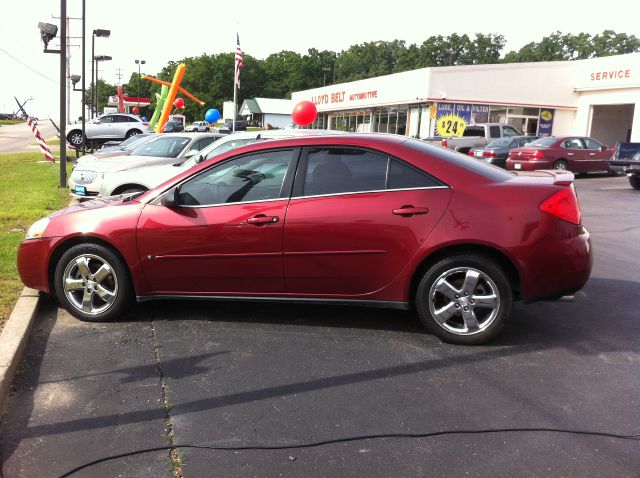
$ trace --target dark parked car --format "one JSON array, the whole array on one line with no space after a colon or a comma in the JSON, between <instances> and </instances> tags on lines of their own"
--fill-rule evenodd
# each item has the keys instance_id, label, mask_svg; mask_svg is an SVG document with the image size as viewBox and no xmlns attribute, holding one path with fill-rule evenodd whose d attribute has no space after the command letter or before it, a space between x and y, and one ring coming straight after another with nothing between
<instances>
[{"instance_id":1,"label":"dark parked car","mask_svg":"<svg viewBox=\"0 0 640 478\"><path fill-rule=\"evenodd\" d=\"M229 133L233 132L233 126L231 121L226 121L219 129L218 127L218 132L225 134L229 134ZM235 131L246 131L247 127L246 122L241 120L237 120L235 123Z\"/></svg>"},{"instance_id":2,"label":"dark parked car","mask_svg":"<svg viewBox=\"0 0 640 478\"><path fill-rule=\"evenodd\" d=\"M90 321L111 320L123 316L135 296L139 302L159 298L199 298L357 305L406 309L414 307L425 326L443 340L463 344L481 343L496 335L508 321L513 301L555 298L580 290L590 275L592 250L572 184L571 172L512 173L483 164L467 156L420 141L393 135L343 135L307 136L253 143L211 158L141 195L118 196L86 202L54 213L31 226L18 252L18 270L26 286L51 293L76 317Z\"/></svg>"},{"instance_id":3,"label":"dark parked car","mask_svg":"<svg viewBox=\"0 0 640 478\"><path fill-rule=\"evenodd\" d=\"M515 136L499 138L490 142L486 147L471 149L468 154L479 160L481 160L493 165L505 168L505 164L509 153L512 149L526 146L529 143L539 138L538 136L524 136Z\"/></svg>"},{"instance_id":4,"label":"dark parked car","mask_svg":"<svg viewBox=\"0 0 640 478\"><path fill-rule=\"evenodd\" d=\"M568 170L577 173L594 172L592 171L610 172L608 161L612 155L612 151L595 139L588 137L563 136L565 137L546 137L533 141L524 147L511 150L506 165L507 169L533 171L533 170L548 169Z\"/></svg>"},{"instance_id":5,"label":"dark parked car","mask_svg":"<svg viewBox=\"0 0 640 478\"><path fill-rule=\"evenodd\" d=\"M623 173L627 175L632 188L640 191L640 143L618 142L614 148L614 152L609 163L611 170L615 173Z\"/></svg>"},{"instance_id":6,"label":"dark parked car","mask_svg":"<svg viewBox=\"0 0 640 478\"><path fill-rule=\"evenodd\" d=\"M176 133L181 132L184 130L184 126L181 122L173 121L169 121L165 124L164 133Z\"/></svg>"}]
</instances>

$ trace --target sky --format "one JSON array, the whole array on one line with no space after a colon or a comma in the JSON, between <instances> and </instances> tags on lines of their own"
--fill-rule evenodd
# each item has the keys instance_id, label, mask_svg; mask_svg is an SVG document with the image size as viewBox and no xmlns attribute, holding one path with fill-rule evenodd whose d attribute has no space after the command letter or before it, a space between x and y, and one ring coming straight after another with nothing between
<instances>
[{"instance_id":1,"label":"sky","mask_svg":"<svg viewBox=\"0 0 640 478\"><path fill-rule=\"evenodd\" d=\"M239 32L242 51L260 59L284 49L304 53L310 48L340 51L354 44L372 41L397 39L419 44L431 35L490 33L503 34L508 42L503 54L558 30L564 33L599 33L606 29L640 36L640 3L629 0L539 0L530 3L459 0L455 1L405 0L401 2L326 0L317 3L287 0L267 1L245 0L235 3L198 0L183 2L164 0L87 0L87 82L90 82L91 32L97 28L112 30L110 38L96 38L96 55L110 55L114 60L101 64L100 77L109 83L117 83L119 70L125 83L137 69L135 59L146 60L141 73L156 74L170 61L192 56L235 51L236 32ZM59 109L59 55L42 53L43 46L37 25L39 21L59 24L60 4L59 0L3 0L0 35L0 112L14 112L17 108L13 95L24 101L31 97L25 108L33 116L57 118ZM81 38L71 38L71 74L82 74ZM82 0L67 0L68 17L79 18L82 14ZM75 119L81 114L81 95L72 92L70 118ZM82 21L71 19L69 37L81 36ZM55 38L48 47L55 48L59 43Z\"/></svg>"}]
</instances>

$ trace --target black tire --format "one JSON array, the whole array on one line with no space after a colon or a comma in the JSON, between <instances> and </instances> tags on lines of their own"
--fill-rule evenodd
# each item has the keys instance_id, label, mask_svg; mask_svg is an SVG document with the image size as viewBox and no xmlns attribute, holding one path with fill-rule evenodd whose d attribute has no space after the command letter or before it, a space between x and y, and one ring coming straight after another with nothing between
<instances>
[{"instance_id":1,"label":"black tire","mask_svg":"<svg viewBox=\"0 0 640 478\"><path fill-rule=\"evenodd\" d=\"M141 131L136 129L131 129L133 130L129 130L126 135L126 139L127 139L133 136L138 135L142 133Z\"/></svg>"},{"instance_id":2,"label":"black tire","mask_svg":"<svg viewBox=\"0 0 640 478\"><path fill-rule=\"evenodd\" d=\"M465 254L442 259L429 268L420 281L414 298L419 318L428 330L445 342L463 345L474 345L484 343L496 336L506 324L510 315L513 299L511 286L504 270L494 261L481 255ZM448 297L435 288L443 277L452 287L443 287L452 297ZM477 275L478 279L472 291L466 296L463 285ZM436 311L442 311L443 317L449 310L452 314L447 320L437 319ZM493 302L494 306L480 306L480 299L484 302ZM477 330L467 325L467 321L477 324ZM466 310L467 320L463 320L463 310Z\"/></svg>"},{"instance_id":3,"label":"black tire","mask_svg":"<svg viewBox=\"0 0 640 478\"><path fill-rule=\"evenodd\" d=\"M564 160L557 160L553 165L553 169L559 170L566 171L568 167L567 162Z\"/></svg>"},{"instance_id":4,"label":"black tire","mask_svg":"<svg viewBox=\"0 0 640 478\"><path fill-rule=\"evenodd\" d=\"M128 270L120 257L107 247L95 244L79 244L68 249L61 257L56 265L54 276L54 284L55 294L59 302L67 311L80 320L94 322L106 322L121 316L127 309L133 300L133 289ZM97 273L105 263L108 267L99 278ZM77 289L65 291L65 284L76 285ZM82 308L87 297L86 308ZM108 300L103 299L104 295Z\"/></svg>"},{"instance_id":5,"label":"black tire","mask_svg":"<svg viewBox=\"0 0 640 478\"><path fill-rule=\"evenodd\" d=\"M77 148L81 148L82 147L83 139L82 131L80 130L73 130L67 134L67 141L73 146Z\"/></svg>"},{"instance_id":6,"label":"black tire","mask_svg":"<svg viewBox=\"0 0 640 478\"><path fill-rule=\"evenodd\" d=\"M631 176L629 176L629 182L632 188L637 189L635 190L640 190L640 175L635 174Z\"/></svg>"}]
</instances>

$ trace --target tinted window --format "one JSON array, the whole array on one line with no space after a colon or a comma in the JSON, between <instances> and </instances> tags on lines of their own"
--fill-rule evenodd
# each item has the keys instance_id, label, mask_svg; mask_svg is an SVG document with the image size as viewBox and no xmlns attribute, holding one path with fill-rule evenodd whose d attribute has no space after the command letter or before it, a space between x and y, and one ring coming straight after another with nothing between
<instances>
[{"instance_id":1,"label":"tinted window","mask_svg":"<svg viewBox=\"0 0 640 478\"><path fill-rule=\"evenodd\" d=\"M518 146L521 147L522 147L534 141L537 138L532 137L530 138L523 138L518 141Z\"/></svg>"},{"instance_id":2,"label":"tinted window","mask_svg":"<svg viewBox=\"0 0 640 478\"><path fill-rule=\"evenodd\" d=\"M212 205L263 200L276 199L280 197L286 171L293 154L292 150L262 152L233 159L213 167L182 185L179 192L179 203L185 205Z\"/></svg>"},{"instance_id":3,"label":"tinted window","mask_svg":"<svg viewBox=\"0 0 640 478\"><path fill-rule=\"evenodd\" d=\"M590 138L585 138L584 141L586 144L586 149L593 150L597 150L601 148L602 144Z\"/></svg>"},{"instance_id":4,"label":"tinted window","mask_svg":"<svg viewBox=\"0 0 640 478\"><path fill-rule=\"evenodd\" d=\"M136 120L130 117L122 115L118 115L114 117L114 122L123 123L135 122Z\"/></svg>"},{"instance_id":5,"label":"tinted window","mask_svg":"<svg viewBox=\"0 0 640 478\"><path fill-rule=\"evenodd\" d=\"M497 138L501 137L500 131L500 127L498 126L490 126L489 129L489 134L491 138Z\"/></svg>"},{"instance_id":6,"label":"tinted window","mask_svg":"<svg viewBox=\"0 0 640 478\"><path fill-rule=\"evenodd\" d=\"M468 137L483 137L485 136L485 132L484 127L480 126L467 126L463 132L463 136Z\"/></svg>"},{"instance_id":7,"label":"tinted window","mask_svg":"<svg viewBox=\"0 0 640 478\"><path fill-rule=\"evenodd\" d=\"M212 143L219 138L215 137L206 137L200 139L193 143L193 144L189 149L189 151L201 151Z\"/></svg>"},{"instance_id":8,"label":"tinted window","mask_svg":"<svg viewBox=\"0 0 640 478\"><path fill-rule=\"evenodd\" d=\"M584 146L582 142L579 138L566 139L563 145L565 148L570 149L584 149Z\"/></svg>"},{"instance_id":9,"label":"tinted window","mask_svg":"<svg viewBox=\"0 0 640 478\"><path fill-rule=\"evenodd\" d=\"M163 136L153 141L144 144L133 150L132 155L147 156L155 156L171 158L176 158L191 140L191 138L189 137L172 136Z\"/></svg>"},{"instance_id":10,"label":"tinted window","mask_svg":"<svg viewBox=\"0 0 640 478\"><path fill-rule=\"evenodd\" d=\"M536 139L528 144L528 147L544 148L553 146L558 140L557 138L551 137L546 137L544 138Z\"/></svg>"},{"instance_id":11,"label":"tinted window","mask_svg":"<svg viewBox=\"0 0 640 478\"><path fill-rule=\"evenodd\" d=\"M317 195L379 190L385 189L387 166L387 157L382 155L363 150L340 148L312 148L308 153L307 168L304 189L304 195Z\"/></svg>"},{"instance_id":12,"label":"tinted window","mask_svg":"<svg viewBox=\"0 0 640 478\"><path fill-rule=\"evenodd\" d=\"M487 144L487 148L510 147L513 141L511 138L501 138L499 139L494 140Z\"/></svg>"},{"instance_id":13,"label":"tinted window","mask_svg":"<svg viewBox=\"0 0 640 478\"><path fill-rule=\"evenodd\" d=\"M455 166L463 168L491 180L498 182L503 182L513 178L513 174L500 168L489 165L484 162L476 160L469 156L455 152L445 148L438 147L417 139L409 139L402 143L402 144L427 156L423 159L428 162L428 156L434 157L448 162Z\"/></svg>"},{"instance_id":14,"label":"tinted window","mask_svg":"<svg viewBox=\"0 0 640 478\"><path fill-rule=\"evenodd\" d=\"M387 188L390 189L402 189L439 186L441 184L424 173L406 164L394 159L391 159L389 167L389 176Z\"/></svg>"},{"instance_id":15,"label":"tinted window","mask_svg":"<svg viewBox=\"0 0 640 478\"><path fill-rule=\"evenodd\" d=\"M509 136L517 136L521 134L520 132L519 132L514 128L510 126L504 126L503 129L503 135L508 137Z\"/></svg>"}]
</instances>

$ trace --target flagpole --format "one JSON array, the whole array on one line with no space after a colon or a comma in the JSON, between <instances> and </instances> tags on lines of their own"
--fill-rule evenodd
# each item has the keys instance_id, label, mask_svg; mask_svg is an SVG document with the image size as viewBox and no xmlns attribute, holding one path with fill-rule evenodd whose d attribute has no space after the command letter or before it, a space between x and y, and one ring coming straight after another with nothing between
<instances>
[{"instance_id":1,"label":"flagpole","mask_svg":"<svg viewBox=\"0 0 640 478\"><path fill-rule=\"evenodd\" d=\"M237 113L237 75L237 64L234 59L235 66L234 69L234 76L233 80L234 86L233 109L232 131L233 132L235 132L235 128Z\"/></svg>"}]
</instances>

